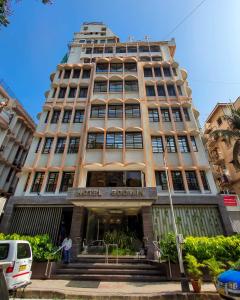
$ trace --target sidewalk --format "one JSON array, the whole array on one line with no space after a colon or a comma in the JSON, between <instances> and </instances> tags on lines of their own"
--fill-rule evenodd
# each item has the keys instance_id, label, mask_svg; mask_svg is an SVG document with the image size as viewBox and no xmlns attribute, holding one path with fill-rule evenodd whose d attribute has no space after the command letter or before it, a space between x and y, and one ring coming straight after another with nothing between
<instances>
[{"instance_id":1,"label":"sidewalk","mask_svg":"<svg viewBox=\"0 0 240 300\"><path fill-rule=\"evenodd\" d=\"M42 297L40 298L69 299L92 299L96 298L107 299L120 299L125 297L129 299L133 297L137 299L145 297L147 299L154 296L160 296L160 294L171 293L175 294L181 293L181 287L179 282L162 282L158 283L136 282L119 282L79 281L57 280L33 280L31 285L25 289L25 298L35 298ZM212 294L216 292L214 285L210 283L205 283L202 288L202 292ZM215 295L214 299L219 299L215 296Z\"/></svg>"}]
</instances>

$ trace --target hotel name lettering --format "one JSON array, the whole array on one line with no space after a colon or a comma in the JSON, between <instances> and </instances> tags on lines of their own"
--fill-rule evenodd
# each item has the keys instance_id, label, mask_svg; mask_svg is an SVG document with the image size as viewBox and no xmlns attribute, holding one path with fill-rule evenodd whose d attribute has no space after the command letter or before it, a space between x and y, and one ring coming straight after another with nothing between
<instances>
[{"instance_id":1,"label":"hotel name lettering","mask_svg":"<svg viewBox=\"0 0 240 300\"><path fill-rule=\"evenodd\" d=\"M121 189L115 188L109 191L109 195L113 197L143 197L144 195L143 190L139 189ZM80 196L81 197L102 197L103 195L102 191L99 189L80 189L82 190L78 190L75 195L76 197ZM104 194L106 195L105 192Z\"/></svg>"}]
</instances>

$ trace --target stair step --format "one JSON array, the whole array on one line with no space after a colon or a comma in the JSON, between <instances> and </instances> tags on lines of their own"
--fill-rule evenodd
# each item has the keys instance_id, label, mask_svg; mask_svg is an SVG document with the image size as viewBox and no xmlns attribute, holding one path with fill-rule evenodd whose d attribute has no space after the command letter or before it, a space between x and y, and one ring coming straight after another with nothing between
<instances>
[{"instance_id":1,"label":"stair step","mask_svg":"<svg viewBox=\"0 0 240 300\"><path fill-rule=\"evenodd\" d=\"M82 269L88 269L92 268L97 269L131 269L148 270L159 269L159 267L154 265L148 264L111 264L93 263L72 263L65 265L66 264L61 264L60 263L59 268L64 269L69 269L67 268L73 269L71 268Z\"/></svg>"},{"instance_id":2,"label":"stair step","mask_svg":"<svg viewBox=\"0 0 240 300\"><path fill-rule=\"evenodd\" d=\"M54 279L71 280L83 280L107 281L131 281L152 282L156 282L167 281L167 278L164 276L160 276L140 275L122 275L108 274L103 275L95 274L80 274L82 275L76 274L56 274L58 275L54 275L50 278Z\"/></svg>"},{"instance_id":3,"label":"stair step","mask_svg":"<svg viewBox=\"0 0 240 300\"><path fill-rule=\"evenodd\" d=\"M118 275L161 275L164 273L159 270L148 270L128 269L91 269L93 268L87 269L73 269L67 268L69 269L58 269L56 270L56 274L88 274L94 274L99 275L101 274Z\"/></svg>"}]
</instances>

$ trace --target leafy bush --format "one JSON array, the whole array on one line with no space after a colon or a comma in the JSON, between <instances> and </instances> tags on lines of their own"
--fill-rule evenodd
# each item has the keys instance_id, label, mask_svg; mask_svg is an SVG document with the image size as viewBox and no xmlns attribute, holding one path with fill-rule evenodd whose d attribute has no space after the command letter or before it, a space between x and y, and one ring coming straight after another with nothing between
<instances>
[{"instance_id":1,"label":"leafy bush","mask_svg":"<svg viewBox=\"0 0 240 300\"><path fill-rule=\"evenodd\" d=\"M50 238L47 234L43 235L29 236L24 236L17 234L8 234L6 235L2 233L0 233L0 240L24 240L28 241L31 245L33 254L33 260L38 262L42 262L47 261L50 256L52 257L50 258L54 260L58 259L59 254L55 255L56 256L51 256L52 253L58 249L53 245L53 244Z\"/></svg>"},{"instance_id":2,"label":"leafy bush","mask_svg":"<svg viewBox=\"0 0 240 300\"><path fill-rule=\"evenodd\" d=\"M185 258L187 265L187 271L189 275L190 275L192 279L200 279L202 277L203 273L201 269L202 268L204 267L204 264L198 262L196 258L193 255L187 254Z\"/></svg>"},{"instance_id":3,"label":"leafy bush","mask_svg":"<svg viewBox=\"0 0 240 300\"><path fill-rule=\"evenodd\" d=\"M219 261L218 261L213 257L207 260L204 260L203 263L208 269L213 281L215 282L218 275L224 271L225 264Z\"/></svg>"},{"instance_id":4,"label":"leafy bush","mask_svg":"<svg viewBox=\"0 0 240 300\"><path fill-rule=\"evenodd\" d=\"M121 249L127 249L133 251L139 250L139 248L141 245L141 243L132 232L127 232L114 230L111 232L109 231L105 233L104 238L105 243L108 244L118 244L118 247Z\"/></svg>"},{"instance_id":5,"label":"leafy bush","mask_svg":"<svg viewBox=\"0 0 240 300\"><path fill-rule=\"evenodd\" d=\"M218 261L222 262L225 264L230 261L237 261L240 256L240 235L226 236L204 237L194 237L190 236L185 238L185 242L183 248L183 256L186 256L188 254L193 255L201 264L204 260L208 260L214 257ZM160 241L160 248L162 251L164 256L169 256L170 260L177 263L177 254L175 236L173 233L169 233L165 238Z\"/></svg>"}]
</instances>

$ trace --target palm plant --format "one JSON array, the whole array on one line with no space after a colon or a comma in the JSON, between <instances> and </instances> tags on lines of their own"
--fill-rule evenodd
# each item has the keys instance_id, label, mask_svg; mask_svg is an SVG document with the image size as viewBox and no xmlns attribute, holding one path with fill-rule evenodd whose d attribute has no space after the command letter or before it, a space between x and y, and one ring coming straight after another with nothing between
<instances>
[{"instance_id":1,"label":"palm plant","mask_svg":"<svg viewBox=\"0 0 240 300\"><path fill-rule=\"evenodd\" d=\"M240 163L238 157L240 153L240 109L231 108L231 114L229 115L225 115L223 118L227 121L229 125L229 129L219 129L214 131L209 135L216 140L221 139L227 144L229 145L232 139L233 141L234 139L233 154L233 159L231 162L235 168L236 170L240 170Z\"/></svg>"}]
</instances>

